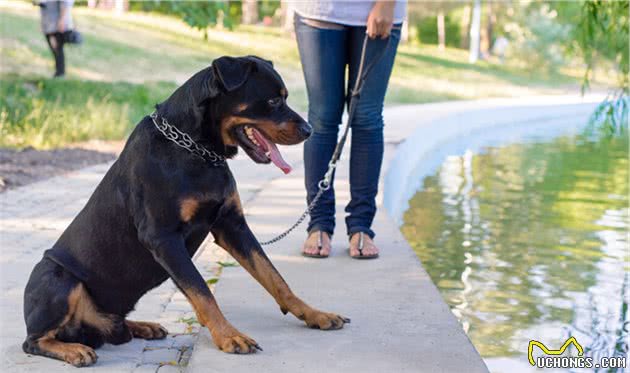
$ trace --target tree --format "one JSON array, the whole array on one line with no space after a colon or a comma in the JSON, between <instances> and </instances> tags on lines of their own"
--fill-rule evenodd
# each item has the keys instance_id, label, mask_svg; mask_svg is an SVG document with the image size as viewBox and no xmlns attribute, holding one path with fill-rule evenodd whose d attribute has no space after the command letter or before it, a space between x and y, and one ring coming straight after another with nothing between
<instances>
[{"instance_id":1,"label":"tree","mask_svg":"<svg viewBox=\"0 0 630 373\"><path fill-rule=\"evenodd\" d=\"M445 48L446 35L445 34L445 21L444 10L440 9L438 10L437 19L437 26L438 42L438 46L440 50L444 50Z\"/></svg>"},{"instance_id":2,"label":"tree","mask_svg":"<svg viewBox=\"0 0 630 373\"><path fill-rule=\"evenodd\" d=\"M466 5L463 10L461 19L460 24L460 48L464 49L468 49L469 45L469 33L470 27L471 9L470 5Z\"/></svg>"},{"instance_id":3,"label":"tree","mask_svg":"<svg viewBox=\"0 0 630 373\"><path fill-rule=\"evenodd\" d=\"M407 5L409 19L416 18L428 18L436 16L436 21L435 25L436 29L437 41L440 50L444 50L448 36L446 31L447 27L447 14L454 9L462 6L461 2L456 2L449 0L434 0L429 2L408 2Z\"/></svg>"},{"instance_id":4,"label":"tree","mask_svg":"<svg viewBox=\"0 0 630 373\"><path fill-rule=\"evenodd\" d=\"M259 19L258 10L258 0L242 0L242 24L253 24L257 23Z\"/></svg>"},{"instance_id":5,"label":"tree","mask_svg":"<svg viewBox=\"0 0 630 373\"><path fill-rule=\"evenodd\" d=\"M471 26L470 31L470 45L469 62L474 63L478 60L479 56L480 39L481 17L481 0L474 0Z\"/></svg>"},{"instance_id":6,"label":"tree","mask_svg":"<svg viewBox=\"0 0 630 373\"><path fill-rule=\"evenodd\" d=\"M237 22L240 16L240 5L235 2L223 1L191 1L187 0L177 1L165 1L156 0L154 1L140 1L130 2L129 6L131 10L136 10L156 12L173 15L179 17L191 27L202 31L205 39L207 40L207 31L208 27L214 26L218 23L231 30Z\"/></svg>"},{"instance_id":7,"label":"tree","mask_svg":"<svg viewBox=\"0 0 630 373\"><path fill-rule=\"evenodd\" d=\"M593 67L598 57L607 59L615 65L618 75L618 89L609 95L603 103L599 105L591 118L591 126L610 134L627 134L628 120L628 113L630 105L629 92L629 33L628 16L629 4L628 0L616 1L586 0L583 5L580 21L577 28L577 40L579 47L583 54L586 65L582 88L583 92L588 88Z\"/></svg>"}]
</instances>

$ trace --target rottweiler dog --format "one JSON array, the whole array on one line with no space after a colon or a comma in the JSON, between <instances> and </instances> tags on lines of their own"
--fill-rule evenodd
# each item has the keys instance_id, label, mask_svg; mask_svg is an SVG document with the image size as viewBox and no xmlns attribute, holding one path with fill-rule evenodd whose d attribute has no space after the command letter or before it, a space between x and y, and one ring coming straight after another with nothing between
<instances>
[{"instance_id":1,"label":"rottweiler dog","mask_svg":"<svg viewBox=\"0 0 630 373\"><path fill-rule=\"evenodd\" d=\"M105 343L122 344L134 338L157 339L166 337L167 331L157 323L126 320L141 296L170 277L192 305L201 324L208 328L217 347L228 353L251 353L261 348L254 340L238 330L225 319L206 283L190 259L210 232L215 242L230 253L275 299L284 314L290 312L310 327L328 330L342 328L350 319L311 307L295 295L269 260L245 220L234 177L224 160L235 156L240 146L255 163L273 163L285 172L291 171L274 144L298 144L310 136L311 126L286 105L287 89L270 62L253 56L218 58L208 67L192 77L136 126L118 159L108 171L85 206L32 271L24 295L24 314L28 334L22 348L27 353L59 359L79 367L93 364L98 359L94 349Z\"/></svg>"}]
</instances>

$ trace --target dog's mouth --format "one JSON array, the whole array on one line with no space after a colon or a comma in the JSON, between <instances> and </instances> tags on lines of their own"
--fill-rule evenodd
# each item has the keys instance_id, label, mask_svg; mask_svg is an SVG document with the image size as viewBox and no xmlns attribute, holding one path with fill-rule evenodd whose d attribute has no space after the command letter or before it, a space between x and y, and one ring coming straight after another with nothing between
<instances>
[{"instance_id":1,"label":"dog's mouth","mask_svg":"<svg viewBox=\"0 0 630 373\"><path fill-rule=\"evenodd\" d=\"M236 136L238 143L253 160L258 163L272 163L279 168L287 175L292 169L290 165L285 161L276 146L276 144L269 140L258 130L252 126L248 125L235 127Z\"/></svg>"}]
</instances>

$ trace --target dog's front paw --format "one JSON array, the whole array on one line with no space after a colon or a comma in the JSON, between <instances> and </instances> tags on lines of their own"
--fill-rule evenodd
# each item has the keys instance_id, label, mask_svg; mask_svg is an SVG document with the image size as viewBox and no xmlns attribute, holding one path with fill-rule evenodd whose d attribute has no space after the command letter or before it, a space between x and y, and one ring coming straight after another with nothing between
<instances>
[{"instance_id":1,"label":"dog's front paw","mask_svg":"<svg viewBox=\"0 0 630 373\"><path fill-rule=\"evenodd\" d=\"M324 330L334 330L343 328L344 324L350 323L350 319L333 313L329 313L316 310L312 310L304 315L304 320L309 327Z\"/></svg>"},{"instance_id":2,"label":"dog's front paw","mask_svg":"<svg viewBox=\"0 0 630 373\"><path fill-rule=\"evenodd\" d=\"M241 333L234 329L234 330L224 334L220 334L214 333L212 334L215 345L222 351L228 353L243 354L254 353L258 350L262 351L262 349L255 340Z\"/></svg>"},{"instance_id":3,"label":"dog's front paw","mask_svg":"<svg viewBox=\"0 0 630 373\"><path fill-rule=\"evenodd\" d=\"M61 356L64 361L71 364L76 367L83 367L88 366L93 364L97 362L98 357L94 350L90 347L81 344L75 343L69 343L65 344L62 344L62 349Z\"/></svg>"},{"instance_id":4,"label":"dog's front paw","mask_svg":"<svg viewBox=\"0 0 630 373\"><path fill-rule=\"evenodd\" d=\"M150 322L137 321L125 320L127 326L131 332L134 338L139 338L148 340L157 339L164 339L168 335L168 331L158 323Z\"/></svg>"}]
</instances>

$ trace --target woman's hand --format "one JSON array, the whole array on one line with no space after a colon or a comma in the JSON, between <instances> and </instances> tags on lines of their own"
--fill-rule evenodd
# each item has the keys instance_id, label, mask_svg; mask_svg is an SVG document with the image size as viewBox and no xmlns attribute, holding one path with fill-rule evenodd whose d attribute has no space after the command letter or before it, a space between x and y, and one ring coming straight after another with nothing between
<instances>
[{"instance_id":1,"label":"woman's hand","mask_svg":"<svg viewBox=\"0 0 630 373\"><path fill-rule=\"evenodd\" d=\"M58 22L57 23L57 30L60 34L61 33L65 32L65 23L63 18L60 18Z\"/></svg>"},{"instance_id":2,"label":"woman's hand","mask_svg":"<svg viewBox=\"0 0 630 373\"><path fill-rule=\"evenodd\" d=\"M394 9L396 1L394 0L377 0L374 5L368 16L367 23L367 33L370 38L380 37L384 39L390 35L393 24Z\"/></svg>"}]
</instances>

